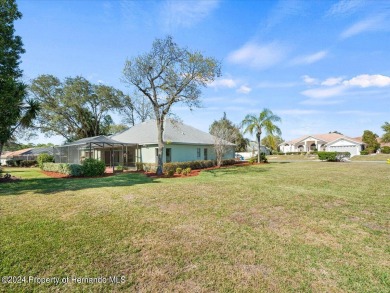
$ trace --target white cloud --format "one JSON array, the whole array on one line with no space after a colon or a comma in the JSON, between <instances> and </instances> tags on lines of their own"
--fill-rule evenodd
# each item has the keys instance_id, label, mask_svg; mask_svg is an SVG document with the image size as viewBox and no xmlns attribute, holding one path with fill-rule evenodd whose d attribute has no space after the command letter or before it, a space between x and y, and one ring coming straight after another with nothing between
<instances>
[{"instance_id":1,"label":"white cloud","mask_svg":"<svg viewBox=\"0 0 390 293\"><path fill-rule=\"evenodd\" d=\"M240 93L247 94L253 90L249 87L245 85L241 85L239 89L237 89L237 92Z\"/></svg>"},{"instance_id":2,"label":"white cloud","mask_svg":"<svg viewBox=\"0 0 390 293\"><path fill-rule=\"evenodd\" d=\"M365 2L361 0L342 0L338 2L334 4L333 4L327 13L327 17L328 16L347 15L355 12L361 8L363 5L364 7Z\"/></svg>"},{"instance_id":3,"label":"white cloud","mask_svg":"<svg viewBox=\"0 0 390 293\"><path fill-rule=\"evenodd\" d=\"M319 83L318 79L311 77L307 75L305 75L301 77L306 84L310 85L314 85Z\"/></svg>"},{"instance_id":4,"label":"white cloud","mask_svg":"<svg viewBox=\"0 0 390 293\"><path fill-rule=\"evenodd\" d=\"M219 4L219 0L183 1L177 1L167 0L163 5L161 10L163 22L167 28L178 27L190 27L198 23L208 16L213 10L217 8Z\"/></svg>"},{"instance_id":5,"label":"white cloud","mask_svg":"<svg viewBox=\"0 0 390 293\"><path fill-rule=\"evenodd\" d=\"M338 87L326 88L318 88L306 90L300 93L310 98L321 99L336 96L338 96L344 93L345 89L346 89L345 86L336 86Z\"/></svg>"},{"instance_id":6,"label":"white cloud","mask_svg":"<svg viewBox=\"0 0 390 293\"><path fill-rule=\"evenodd\" d=\"M379 75L372 75L364 74L355 77L349 80L346 80L342 83L347 86L356 86L364 88L371 87L385 87L390 86L390 78L389 76Z\"/></svg>"},{"instance_id":7,"label":"white cloud","mask_svg":"<svg viewBox=\"0 0 390 293\"><path fill-rule=\"evenodd\" d=\"M321 85L328 86L333 86L341 84L342 80L343 82L343 77L331 77L329 78L328 78L322 82L321 81Z\"/></svg>"},{"instance_id":8,"label":"white cloud","mask_svg":"<svg viewBox=\"0 0 390 293\"><path fill-rule=\"evenodd\" d=\"M384 29L388 29L386 24L384 22L385 17L384 15L380 15L378 16L374 16L358 22L354 24L342 32L340 36L343 39L345 39L356 35L364 32L381 30Z\"/></svg>"},{"instance_id":9,"label":"white cloud","mask_svg":"<svg viewBox=\"0 0 390 293\"><path fill-rule=\"evenodd\" d=\"M237 85L236 81L230 78L227 78L223 79L218 79L214 81L208 85L209 87L218 88L235 88Z\"/></svg>"},{"instance_id":10,"label":"white cloud","mask_svg":"<svg viewBox=\"0 0 390 293\"><path fill-rule=\"evenodd\" d=\"M265 69L271 67L276 64L280 62L284 59L286 53L286 49L276 43L272 43L264 45L262 45L250 42L246 44L237 50L229 54L227 60L232 63L240 64L259 69Z\"/></svg>"},{"instance_id":11,"label":"white cloud","mask_svg":"<svg viewBox=\"0 0 390 293\"><path fill-rule=\"evenodd\" d=\"M290 63L290 65L305 65L314 63L318 61L319 61L327 56L328 52L324 50L312 54L303 56L295 57Z\"/></svg>"}]
</instances>

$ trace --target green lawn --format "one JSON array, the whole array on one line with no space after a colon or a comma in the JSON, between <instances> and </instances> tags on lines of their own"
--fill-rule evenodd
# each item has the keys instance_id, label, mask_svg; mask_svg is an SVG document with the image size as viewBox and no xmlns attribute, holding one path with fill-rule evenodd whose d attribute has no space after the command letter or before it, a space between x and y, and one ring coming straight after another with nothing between
<instances>
[{"instance_id":1,"label":"green lawn","mask_svg":"<svg viewBox=\"0 0 390 293\"><path fill-rule=\"evenodd\" d=\"M390 159L390 154L375 154L373 155L363 155L355 156L350 159L353 161L388 161L386 160Z\"/></svg>"},{"instance_id":2,"label":"green lawn","mask_svg":"<svg viewBox=\"0 0 390 293\"><path fill-rule=\"evenodd\" d=\"M151 179L139 174L124 174L98 179L51 179L42 175L35 169L19 169L11 172L26 179L19 182L0 185L0 270L2 276L27 276L25 284L1 284L0 291L22 292L63 291L193 292L388 292L390 285L390 164L371 163L282 162L260 165L205 171L195 178ZM125 282L116 284L77 284L71 281L72 276L90 278L124 276ZM69 277L69 283L60 285L27 283L29 277Z\"/></svg>"},{"instance_id":3,"label":"green lawn","mask_svg":"<svg viewBox=\"0 0 390 293\"><path fill-rule=\"evenodd\" d=\"M316 155L308 155L301 154L297 155L268 155L267 158L269 162L276 161L314 161L318 160L318 156Z\"/></svg>"}]
</instances>

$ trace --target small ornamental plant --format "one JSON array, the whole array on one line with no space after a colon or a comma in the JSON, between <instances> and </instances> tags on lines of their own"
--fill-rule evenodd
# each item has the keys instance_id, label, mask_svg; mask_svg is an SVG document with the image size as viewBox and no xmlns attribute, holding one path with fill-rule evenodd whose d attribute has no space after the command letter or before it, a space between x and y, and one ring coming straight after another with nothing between
<instances>
[{"instance_id":1,"label":"small ornamental plant","mask_svg":"<svg viewBox=\"0 0 390 293\"><path fill-rule=\"evenodd\" d=\"M176 172L177 174L181 174L183 170L182 168L178 167L177 169L176 167Z\"/></svg>"}]
</instances>

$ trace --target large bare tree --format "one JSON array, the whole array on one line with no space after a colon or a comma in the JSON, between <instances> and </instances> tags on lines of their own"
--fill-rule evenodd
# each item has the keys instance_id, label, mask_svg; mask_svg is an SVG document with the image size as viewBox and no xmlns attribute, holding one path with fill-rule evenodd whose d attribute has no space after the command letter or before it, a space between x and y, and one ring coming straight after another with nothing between
<instances>
[{"instance_id":1,"label":"large bare tree","mask_svg":"<svg viewBox=\"0 0 390 293\"><path fill-rule=\"evenodd\" d=\"M164 126L164 119L170 114L172 106L177 103L184 103L191 109L199 106L200 102L201 88L212 82L218 76L220 76L220 62L213 58L209 57L204 57L199 51L191 51L186 48L180 48L173 40L171 36L161 39L157 39L153 42L152 49L147 53L138 56L126 61L123 73L123 81L131 86L148 98L153 107L158 134L158 161L157 174L162 174L164 142L163 138Z\"/></svg>"}]
</instances>

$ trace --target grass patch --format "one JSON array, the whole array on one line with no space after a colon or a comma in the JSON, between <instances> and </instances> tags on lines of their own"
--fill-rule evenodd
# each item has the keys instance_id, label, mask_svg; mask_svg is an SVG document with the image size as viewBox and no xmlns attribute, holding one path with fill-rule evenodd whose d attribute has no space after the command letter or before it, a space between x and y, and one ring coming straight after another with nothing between
<instances>
[{"instance_id":1,"label":"grass patch","mask_svg":"<svg viewBox=\"0 0 390 293\"><path fill-rule=\"evenodd\" d=\"M361 155L355 156L351 158L351 161L388 161L386 160L390 159L390 154L374 154L372 155Z\"/></svg>"},{"instance_id":2,"label":"grass patch","mask_svg":"<svg viewBox=\"0 0 390 293\"><path fill-rule=\"evenodd\" d=\"M146 292L163 291L282 292L296 291L317 292L387 292L390 285L389 274L390 169L388 164L295 162L288 164L277 163L204 171L199 176L182 179L151 179L139 174L122 174L110 177L89 179L54 179L29 175L19 182L0 185L0 271L2 276L75 277L124 276L126 281L118 284L31 284L7 284L2 287L7 291L137 291ZM29 169L20 169L23 178L23 171L35 172Z\"/></svg>"}]
</instances>

